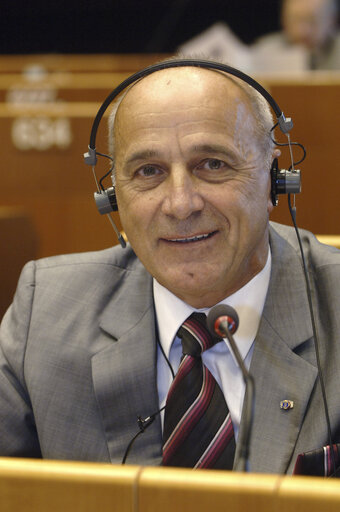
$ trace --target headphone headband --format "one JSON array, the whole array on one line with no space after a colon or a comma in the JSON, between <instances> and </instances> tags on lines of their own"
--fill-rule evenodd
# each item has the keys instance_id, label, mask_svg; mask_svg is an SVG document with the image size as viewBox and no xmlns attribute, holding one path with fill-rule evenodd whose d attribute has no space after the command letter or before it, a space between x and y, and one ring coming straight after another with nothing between
<instances>
[{"instance_id":1,"label":"headphone headband","mask_svg":"<svg viewBox=\"0 0 340 512\"><path fill-rule=\"evenodd\" d=\"M85 162L90 165L95 165L97 160L96 155L96 136L100 122L105 112L114 99L127 87L140 79L145 77L157 71L169 68L184 67L197 67L207 69L215 69L236 77L245 82L256 90L262 95L272 108L276 116L280 128L283 133L287 133L293 128L293 123L291 119L286 117L274 99L264 87L251 77L239 70L228 65L208 60L190 59L179 59L177 60L171 60L151 65L133 74L125 80L118 86L114 89L104 101L99 109L93 122L90 136L89 151L85 156Z\"/></svg>"}]
</instances>

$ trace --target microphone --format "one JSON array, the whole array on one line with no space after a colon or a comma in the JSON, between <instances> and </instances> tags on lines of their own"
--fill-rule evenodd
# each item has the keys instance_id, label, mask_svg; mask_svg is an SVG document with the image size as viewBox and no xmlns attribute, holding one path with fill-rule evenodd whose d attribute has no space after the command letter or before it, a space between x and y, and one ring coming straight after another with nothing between
<instances>
[{"instance_id":1,"label":"microphone","mask_svg":"<svg viewBox=\"0 0 340 512\"><path fill-rule=\"evenodd\" d=\"M122 460L122 464L125 464L130 451L136 439L153 423L157 415L161 413L165 408L165 404L163 407L147 417L143 418L139 415L137 417L137 422L139 429L137 433L130 441L126 449ZM157 333L157 343L164 358L171 372L173 378L175 378L175 374L171 364L165 353L163 348L160 342L158 332Z\"/></svg>"},{"instance_id":2,"label":"microphone","mask_svg":"<svg viewBox=\"0 0 340 512\"><path fill-rule=\"evenodd\" d=\"M154 421L157 415L161 413L165 408L165 406L163 406L163 407L154 413L149 416L145 418L142 418L139 414L137 417L137 422L139 429L139 430L136 435L132 438L127 447L124 454L122 461L123 466L126 462L128 456L132 447L132 446L139 435L145 432L145 431Z\"/></svg>"},{"instance_id":3,"label":"microphone","mask_svg":"<svg viewBox=\"0 0 340 512\"><path fill-rule=\"evenodd\" d=\"M233 307L226 305L222 304L216 306L211 309L208 315L207 320L207 324L210 331L215 337L217 333L217 335L223 338L227 337L226 331L234 335L239 325L239 321L238 314Z\"/></svg>"},{"instance_id":4,"label":"microphone","mask_svg":"<svg viewBox=\"0 0 340 512\"><path fill-rule=\"evenodd\" d=\"M234 339L233 336L237 329L239 324L239 319L236 311L230 306L222 304L213 307L210 311L207 317L207 325L209 330L213 336L217 336L228 339L232 353L233 353L241 370L246 387L243 411L243 418L244 426L242 436L239 436L238 443L240 447L240 471L249 471L249 450L251 430L253 418L255 393L254 384L254 380L248 370L245 366Z\"/></svg>"}]
</instances>

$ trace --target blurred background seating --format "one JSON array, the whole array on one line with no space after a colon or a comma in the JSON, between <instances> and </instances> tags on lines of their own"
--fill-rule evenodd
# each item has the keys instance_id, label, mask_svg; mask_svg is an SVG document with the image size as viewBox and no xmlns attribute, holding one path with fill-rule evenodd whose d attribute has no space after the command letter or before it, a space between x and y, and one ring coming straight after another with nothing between
<instances>
[{"instance_id":1,"label":"blurred background seating","mask_svg":"<svg viewBox=\"0 0 340 512\"><path fill-rule=\"evenodd\" d=\"M0 251L0 320L13 299L19 274L24 264L28 261L36 258L38 253L38 237L33 223L29 215L22 209L10 207L0 207L0 234L1 238Z\"/></svg>"}]
</instances>

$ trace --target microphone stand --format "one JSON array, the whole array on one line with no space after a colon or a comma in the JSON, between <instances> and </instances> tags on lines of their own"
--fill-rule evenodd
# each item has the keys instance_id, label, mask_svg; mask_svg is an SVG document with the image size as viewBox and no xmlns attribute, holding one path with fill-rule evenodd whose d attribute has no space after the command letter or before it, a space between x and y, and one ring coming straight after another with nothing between
<instances>
[{"instance_id":1,"label":"microphone stand","mask_svg":"<svg viewBox=\"0 0 340 512\"><path fill-rule=\"evenodd\" d=\"M242 372L243 377L246 387L243 410L244 412L244 427L242 435L238 439L240 458L240 470L246 472L250 472L249 463L249 452L250 438L253 420L255 395L255 388L254 379L245 366L234 339L229 330L228 323L224 321L220 323L220 328L222 327L224 333L229 342L232 351Z\"/></svg>"}]
</instances>

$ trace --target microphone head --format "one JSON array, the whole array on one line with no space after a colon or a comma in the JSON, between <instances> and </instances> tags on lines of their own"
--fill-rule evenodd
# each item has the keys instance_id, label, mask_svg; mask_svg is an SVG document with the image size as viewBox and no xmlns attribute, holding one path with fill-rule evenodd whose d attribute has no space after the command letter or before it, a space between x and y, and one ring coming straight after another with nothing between
<instances>
[{"instance_id":1,"label":"microphone head","mask_svg":"<svg viewBox=\"0 0 340 512\"><path fill-rule=\"evenodd\" d=\"M207 317L207 325L210 332L213 336L217 335L221 337L226 337L225 330L227 328L231 334L235 333L237 329L239 324L239 320L238 315L234 308L227 305L221 304L213 307L210 311Z\"/></svg>"}]
</instances>

